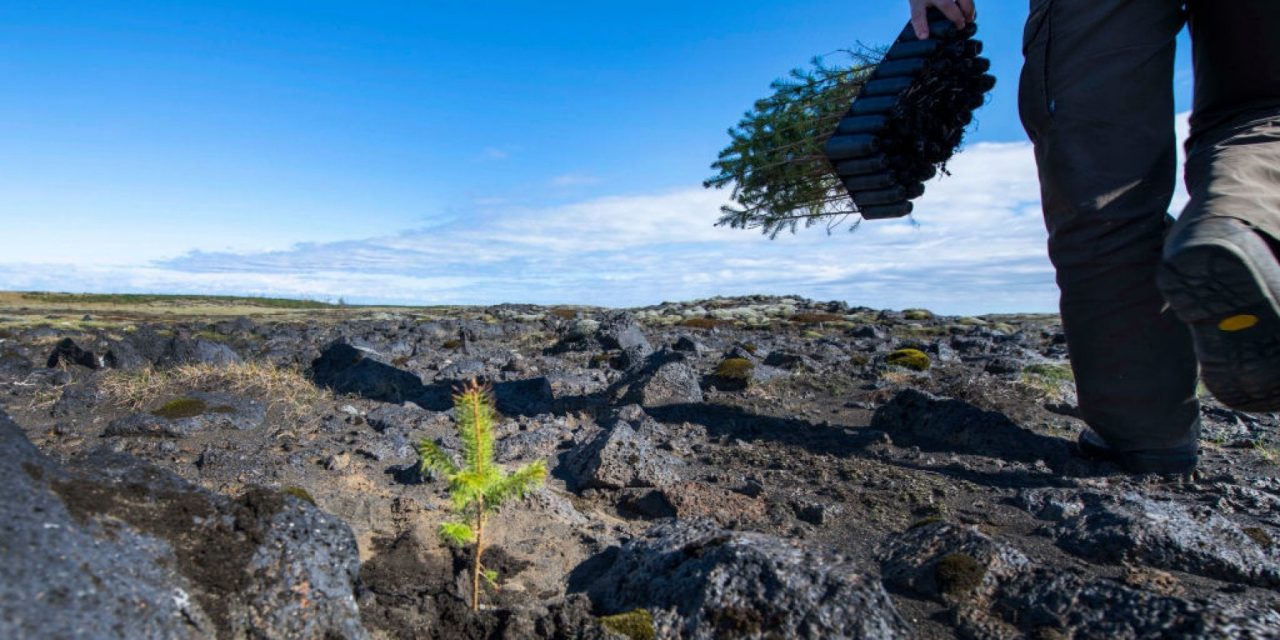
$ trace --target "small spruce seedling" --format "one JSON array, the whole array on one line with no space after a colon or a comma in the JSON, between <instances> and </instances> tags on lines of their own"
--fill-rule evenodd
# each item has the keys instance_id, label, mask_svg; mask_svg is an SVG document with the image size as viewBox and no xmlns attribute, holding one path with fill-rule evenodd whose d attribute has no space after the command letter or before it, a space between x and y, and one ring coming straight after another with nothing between
<instances>
[{"instance_id":1,"label":"small spruce seedling","mask_svg":"<svg viewBox=\"0 0 1280 640\"><path fill-rule=\"evenodd\" d=\"M433 442L424 441L419 445L420 469L436 471L446 479L450 496L459 519L441 524L439 533L447 543L462 547L475 544L472 572L472 611L479 609L480 581L482 577L492 584L496 581L496 572L485 569L481 562L484 545L485 526L489 515L510 498L522 498L532 489L542 484L547 474L545 461L540 460L508 473L495 463L493 457L495 410L491 389L472 380L453 394L457 428L462 444L463 461L461 467Z\"/></svg>"}]
</instances>

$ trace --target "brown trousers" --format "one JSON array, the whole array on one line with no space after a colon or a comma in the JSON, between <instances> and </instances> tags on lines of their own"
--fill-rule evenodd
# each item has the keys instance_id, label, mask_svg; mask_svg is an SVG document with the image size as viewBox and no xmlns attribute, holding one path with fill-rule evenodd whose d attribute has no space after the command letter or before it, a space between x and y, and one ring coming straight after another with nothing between
<instances>
[{"instance_id":1,"label":"brown trousers","mask_svg":"<svg viewBox=\"0 0 1280 640\"><path fill-rule=\"evenodd\" d=\"M1192 0L1187 7L1177 0L1033 0L1023 39L1024 65L1018 97L1022 122L1036 150L1049 250L1061 291L1060 306L1083 419L1113 446L1120 450L1175 448L1193 443L1198 434L1197 367L1188 331L1166 307L1154 283L1164 237L1173 222L1167 212L1176 183L1173 76L1175 37L1189 20L1194 49L1195 95L1185 180L1192 198L1177 224L1189 224L1208 215L1240 218L1280 240L1280 0Z\"/></svg>"}]
</instances>

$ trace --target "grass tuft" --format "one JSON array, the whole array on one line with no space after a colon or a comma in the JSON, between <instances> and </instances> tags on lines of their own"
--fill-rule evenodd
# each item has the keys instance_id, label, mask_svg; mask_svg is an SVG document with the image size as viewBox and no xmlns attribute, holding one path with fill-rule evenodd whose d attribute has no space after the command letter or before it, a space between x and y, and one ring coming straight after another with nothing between
<instances>
[{"instance_id":1,"label":"grass tuft","mask_svg":"<svg viewBox=\"0 0 1280 640\"><path fill-rule=\"evenodd\" d=\"M299 370L260 362L246 362L221 365L190 364L162 370L149 368L134 372L111 370L105 373L99 383L99 388L108 400L135 411L158 404L163 400L175 398L184 399L184 394L196 390L225 392L259 398L270 406L282 408L288 418L293 419L306 414L312 404L334 399L333 394L318 387Z\"/></svg>"}]
</instances>

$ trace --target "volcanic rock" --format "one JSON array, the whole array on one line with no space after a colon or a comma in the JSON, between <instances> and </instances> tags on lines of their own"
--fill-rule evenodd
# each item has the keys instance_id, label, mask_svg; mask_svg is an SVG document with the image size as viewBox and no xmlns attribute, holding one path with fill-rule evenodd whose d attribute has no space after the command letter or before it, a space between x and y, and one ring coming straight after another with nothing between
<instances>
[{"instance_id":1,"label":"volcanic rock","mask_svg":"<svg viewBox=\"0 0 1280 640\"><path fill-rule=\"evenodd\" d=\"M677 637L698 639L798 637L821 638L883 638L910 637L910 631L876 578L841 557L818 550L801 549L770 535L723 530L707 520L667 520L622 546L610 568L591 584L587 591L597 607L607 612L626 612L641 606L653 612L659 637Z\"/></svg>"}]
</instances>

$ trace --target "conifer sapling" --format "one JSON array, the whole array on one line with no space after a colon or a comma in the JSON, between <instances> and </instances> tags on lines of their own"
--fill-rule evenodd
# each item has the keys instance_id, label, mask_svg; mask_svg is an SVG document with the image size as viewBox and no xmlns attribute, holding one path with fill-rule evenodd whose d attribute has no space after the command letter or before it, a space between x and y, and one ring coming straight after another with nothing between
<instances>
[{"instance_id":1,"label":"conifer sapling","mask_svg":"<svg viewBox=\"0 0 1280 640\"><path fill-rule=\"evenodd\" d=\"M493 457L495 410L491 389L472 380L453 394L457 428L462 444L463 459L461 467L433 442L423 441L419 447L421 471L432 470L443 476L448 484L448 490L459 520L444 522L438 532L447 543L462 547L471 544L475 545L472 572L472 611L479 609L480 581L482 577L491 583L496 582L496 572L484 569L481 559L484 548L484 536L488 515L511 498L521 498L544 482L547 472L545 461L539 460L508 473L495 463Z\"/></svg>"}]
</instances>

